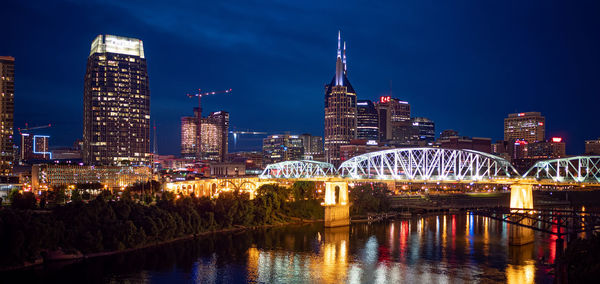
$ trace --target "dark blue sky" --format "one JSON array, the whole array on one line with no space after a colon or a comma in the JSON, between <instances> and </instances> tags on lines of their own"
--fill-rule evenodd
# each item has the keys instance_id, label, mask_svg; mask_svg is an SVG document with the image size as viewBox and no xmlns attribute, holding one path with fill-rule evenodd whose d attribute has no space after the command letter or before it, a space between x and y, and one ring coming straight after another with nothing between
<instances>
[{"instance_id":1,"label":"dark blue sky","mask_svg":"<svg viewBox=\"0 0 600 284\"><path fill-rule=\"evenodd\" d=\"M197 102L184 95L198 88L209 90L233 88L233 95L208 97L203 102L205 113L222 109L231 112L231 128L270 131L322 134L324 86L334 75L337 30L341 29L348 46L348 75L360 99L375 99L389 91L389 81L393 81L393 96L411 102L414 116L427 116L436 122L436 131L452 128L464 135L502 139L504 117L511 112L540 111L546 116L547 136L559 135L565 137L569 154L582 153L584 140L600 137L600 85L600 1L224 1L94 1L38 1L4 0L0 12L2 30L0 38L0 55L16 56L15 127L53 123L51 146L69 145L82 135L83 78L91 41L99 34L112 34L143 39L150 79L151 113L158 127L158 145L160 154L179 153L179 118L190 113Z\"/></svg>"}]
</instances>

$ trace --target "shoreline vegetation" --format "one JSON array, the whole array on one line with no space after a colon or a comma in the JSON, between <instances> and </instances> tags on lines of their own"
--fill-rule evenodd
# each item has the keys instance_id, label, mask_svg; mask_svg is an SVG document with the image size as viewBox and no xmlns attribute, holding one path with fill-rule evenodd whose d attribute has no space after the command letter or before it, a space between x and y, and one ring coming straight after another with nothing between
<instances>
[{"instance_id":1,"label":"shoreline vegetation","mask_svg":"<svg viewBox=\"0 0 600 284\"><path fill-rule=\"evenodd\" d=\"M152 186L135 186L128 188L120 195L113 195L106 190L95 197L76 191L68 195L58 190L38 202L32 192L13 193L11 206L0 207L0 271L16 270L56 261L76 260L128 252L208 235L269 227L322 221L324 213L314 182L297 182L290 187L274 185L263 185L256 191L256 198L250 200L248 195L237 192L223 192L217 198L199 197L179 197L167 192L154 191ZM349 198L356 204L351 207L352 214L387 210L390 204L382 201L387 195L387 188L376 186L376 191L371 185L355 187Z\"/></svg>"}]
</instances>

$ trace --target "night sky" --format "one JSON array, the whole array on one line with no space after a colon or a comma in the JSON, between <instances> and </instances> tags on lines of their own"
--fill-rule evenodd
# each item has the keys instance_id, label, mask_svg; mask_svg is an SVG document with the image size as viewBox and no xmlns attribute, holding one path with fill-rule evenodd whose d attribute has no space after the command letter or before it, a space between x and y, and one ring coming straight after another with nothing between
<instances>
[{"instance_id":1,"label":"night sky","mask_svg":"<svg viewBox=\"0 0 600 284\"><path fill-rule=\"evenodd\" d=\"M583 153L585 139L599 138L600 83L600 1L452 1L214 1L202 3L175 0L165 1L60 1L4 0L0 8L0 54L16 57L15 129L28 122L30 126L52 123L53 127L43 132L52 135L51 146L69 146L82 135L83 79L91 42L99 34L110 34L143 39L150 79L152 121L157 125L159 154L175 154L179 152L180 116L190 115L197 101L184 95L197 89L214 90L233 88L232 95L207 97L203 102L204 114L221 109L231 113L230 129L281 132L323 134L324 84L330 82L335 70L336 43L338 28L347 42L348 76L360 99L375 99L389 92L391 80L393 96L410 102L414 115L434 119L438 133L445 129L456 129L462 135L503 139L503 118L514 112L539 111L546 116L547 136L561 135L566 141L568 154Z\"/></svg>"}]
</instances>

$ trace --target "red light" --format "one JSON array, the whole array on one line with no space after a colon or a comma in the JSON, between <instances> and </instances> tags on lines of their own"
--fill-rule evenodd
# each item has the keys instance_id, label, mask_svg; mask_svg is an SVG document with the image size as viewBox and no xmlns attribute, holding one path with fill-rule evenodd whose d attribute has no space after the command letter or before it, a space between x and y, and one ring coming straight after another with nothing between
<instances>
[{"instance_id":1,"label":"red light","mask_svg":"<svg viewBox=\"0 0 600 284\"><path fill-rule=\"evenodd\" d=\"M525 113L519 113L518 116L520 117L525 115Z\"/></svg>"},{"instance_id":2,"label":"red light","mask_svg":"<svg viewBox=\"0 0 600 284\"><path fill-rule=\"evenodd\" d=\"M538 124L539 126L543 126L545 124L543 122L539 122Z\"/></svg>"},{"instance_id":3,"label":"red light","mask_svg":"<svg viewBox=\"0 0 600 284\"><path fill-rule=\"evenodd\" d=\"M552 142L557 143L558 143L562 142L562 138L560 137L553 137L552 140Z\"/></svg>"},{"instance_id":4,"label":"red light","mask_svg":"<svg viewBox=\"0 0 600 284\"><path fill-rule=\"evenodd\" d=\"M387 103L391 101L391 97L389 96L384 96L380 97L380 102L383 103Z\"/></svg>"}]
</instances>

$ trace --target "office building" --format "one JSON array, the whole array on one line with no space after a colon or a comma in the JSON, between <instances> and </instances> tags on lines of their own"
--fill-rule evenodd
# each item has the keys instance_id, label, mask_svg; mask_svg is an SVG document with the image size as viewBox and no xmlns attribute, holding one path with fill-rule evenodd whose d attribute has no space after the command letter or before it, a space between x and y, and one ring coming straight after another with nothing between
<instances>
[{"instance_id":1,"label":"office building","mask_svg":"<svg viewBox=\"0 0 600 284\"><path fill-rule=\"evenodd\" d=\"M421 117L416 117L411 119L412 124L418 131L417 140L426 142L427 143L432 143L435 139L435 123L431 120L427 118Z\"/></svg>"},{"instance_id":2,"label":"office building","mask_svg":"<svg viewBox=\"0 0 600 284\"><path fill-rule=\"evenodd\" d=\"M452 130L453 129L449 129L442 131L440 135L440 140L448 139L448 138L456 136L460 136L459 135L458 131Z\"/></svg>"},{"instance_id":3,"label":"office building","mask_svg":"<svg viewBox=\"0 0 600 284\"><path fill-rule=\"evenodd\" d=\"M196 142L197 144L197 118L193 117L181 117L181 157L188 159L195 159L196 155L197 147Z\"/></svg>"},{"instance_id":4,"label":"office building","mask_svg":"<svg viewBox=\"0 0 600 284\"><path fill-rule=\"evenodd\" d=\"M211 161L224 162L228 151L228 145L229 113L224 111L217 111L219 112L214 112L205 118L202 118L201 127L201 154L200 160L206 160Z\"/></svg>"},{"instance_id":5,"label":"office building","mask_svg":"<svg viewBox=\"0 0 600 284\"><path fill-rule=\"evenodd\" d=\"M390 96L383 96L375 103L375 107L378 114L378 120L379 142L385 142L394 141L396 142L405 143L412 139L406 137L411 135L410 126L411 112L410 105L408 102L397 99Z\"/></svg>"},{"instance_id":6,"label":"office building","mask_svg":"<svg viewBox=\"0 0 600 284\"><path fill-rule=\"evenodd\" d=\"M130 185L140 182L146 182L150 180L152 175L149 167L143 167L93 166L71 165L43 164L37 164L32 166L32 183L33 189L49 188L53 186L65 186L81 184L98 183L104 185L108 189L122 189Z\"/></svg>"},{"instance_id":7,"label":"office building","mask_svg":"<svg viewBox=\"0 0 600 284\"><path fill-rule=\"evenodd\" d=\"M586 140L585 143L585 154L590 155L600 155L600 138L599 138L595 140Z\"/></svg>"},{"instance_id":8,"label":"office building","mask_svg":"<svg viewBox=\"0 0 600 284\"><path fill-rule=\"evenodd\" d=\"M452 149L459 149L457 150L466 149L473 150L487 153L491 153L492 148L491 145L491 138L484 138L474 137L472 138L468 137L453 136L438 140L437 143L441 148Z\"/></svg>"},{"instance_id":9,"label":"office building","mask_svg":"<svg viewBox=\"0 0 600 284\"><path fill-rule=\"evenodd\" d=\"M372 140L355 139L350 142L350 144L341 146L340 149L341 156L340 157L342 162L346 161L351 158L360 155L368 153L373 152L391 149L394 148L387 146L378 144L378 143Z\"/></svg>"},{"instance_id":10,"label":"office building","mask_svg":"<svg viewBox=\"0 0 600 284\"><path fill-rule=\"evenodd\" d=\"M377 111L373 102L369 100L357 100L357 139L369 140L378 141L379 137L378 122L378 115Z\"/></svg>"},{"instance_id":11,"label":"office building","mask_svg":"<svg viewBox=\"0 0 600 284\"><path fill-rule=\"evenodd\" d=\"M270 164L285 161L303 160L304 148L302 139L296 135L283 134L285 135L273 135L269 136L263 140L263 165L266 166Z\"/></svg>"},{"instance_id":12,"label":"office building","mask_svg":"<svg viewBox=\"0 0 600 284\"><path fill-rule=\"evenodd\" d=\"M147 68L142 41L138 39L107 35L100 35L92 42L84 82L84 109L83 156L85 163L96 165L150 165L151 156L150 145L150 97Z\"/></svg>"},{"instance_id":13,"label":"office building","mask_svg":"<svg viewBox=\"0 0 600 284\"><path fill-rule=\"evenodd\" d=\"M534 159L538 160L542 159L561 158L566 156L566 146L564 142L561 137L553 137L552 139L544 141L538 141L527 144L527 153L528 157Z\"/></svg>"},{"instance_id":14,"label":"office building","mask_svg":"<svg viewBox=\"0 0 600 284\"><path fill-rule=\"evenodd\" d=\"M8 56L0 56L0 129L0 176L11 175L13 166L13 135L14 113L14 102L15 80L15 58Z\"/></svg>"},{"instance_id":15,"label":"office building","mask_svg":"<svg viewBox=\"0 0 600 284\"><path fill-rule=\"evenodd\" d=\"M303 159L308 160L325 161L324 151L323 138L320 136L314 136L310 134L303 134L299 136L301 137L304 150Z\"/></svg>"},{"instance_id":16,"label":"office building","mask_svg":"<svg viewBox=\"0 0 600 284\"><path fill-rule=\"evenodd\" d=\"M504 118L504 141L523 140L528 142L545 141L545 118L538 112L526 112L524 113L517 113L509 114L508 118Z\"/></svg>"},{"instance_id":17,"label":"office building","mask_svg":"<svg viewBox=\"0 0 600 284\"><path fill-rule=\"evenodd\" d=\"M36 160L48 160L52 159L52 154L49 148L49 136L45 135L36 135L29 133L21 133L21 152L20 159L21 161Z\"/></svg>"},{"instance_id":18,"label":"office building","mask_svg":"<svg viewBox=\"0 0 600 284\"><path fill-rule=\"evenodd\" d=\"M340 146L349 144L350 140L355 139L357 127L356 93L349 81L347 77L346 58L345 42L342 54L341 43L341 37L338 33L338 44L335 75L330 83L325 86L325 112L324 110L325 149L326 161L336 166L340 165Z\"/></svg>"}]
</instances>

